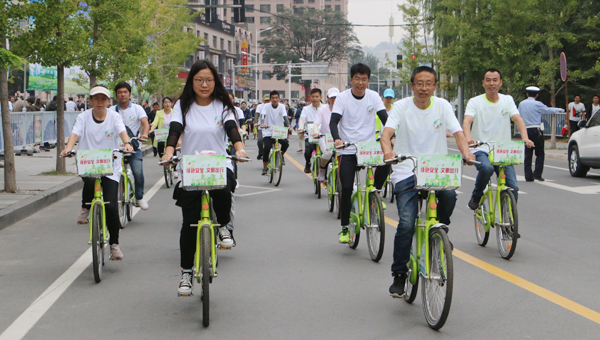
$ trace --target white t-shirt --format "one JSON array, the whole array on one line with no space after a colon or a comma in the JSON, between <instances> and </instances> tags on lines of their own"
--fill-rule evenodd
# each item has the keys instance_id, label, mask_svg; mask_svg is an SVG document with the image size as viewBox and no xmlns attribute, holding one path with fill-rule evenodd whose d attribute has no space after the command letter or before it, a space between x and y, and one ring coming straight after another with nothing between
<instances>
[{"instance_id":1,"label":"white t-shirt","mask_svg":"<svg viewBox=\"0 0 600 340\"><path fill-rule=\"evenodd\" d=\"M339 138L344 142L352 143L361 142L375 142L376 121L375 117L378 111L385 110L385 107L377 92L367 89L363 99L358 99L354 97L350 88L337 96L332 113L343 115L338 125ZM356 147L350 147L343 150L338 150L338 154L356 154Z\"/></svg>"},{"instance_id":2,"label":"white t-shirt","mask_svg":"<svg viewBox=\"0 0 600 340\"><path fill-rule=\"evenodd\" d=\"M599 110L600 112L600 105L596 105L592 104L591 109L592 107L592 112L590 117L589 118L590 120L592 116L593 118L593 114L594 116Z\"/></svg>"},{"instance_id":3,"label":"white t-shirt","mask_svg":"<svg viewBox=\"0 0 600 340\"><path fill-rule=\"evenodd\" d=\"M320 125L320 133L322 134L326 134L331 133L330 128L330 122L332 113L331 112L329 105L322 105L317 112L317 114L314 122L316 125Z\"/></svg>"},{"instance_id":4,"label":"white t-shirt","mask_svg":"<svg viewBox=\"0 0 600 340\"><path fill-rule=\"evenodd\" d=\"M236 110L237 118L238 122L240 119L244 119L244 113L242 109L238 107L236 107L234 106Z\"/></svg>"},{"instance_id":5,"label":"white t-shirt","mask_svg":"<svg viewBox=\"0 0 600 340\"><path fill-rule=\"evenodd\" d=\"M265 104L263 103L260 104L259 103L256 109L256 112L259 113L259 120L257 123L259 124L258 127L259 130L264 132L264 129L259 125L263 123L264 123L264 116L265 118L262 108L263 108Z\"/></svg>"},{"instance_id":6,"label":"white t-shirt","mask_svg":"<svg viewBox=\"0 0 600 340\"><path fill-rule=\"evenodd\" d=\"M388 112L389 116L386 123L385 128L393 128L396 132L396 139L393 150L398 155L418 156L422 154L448 154L447 148L446 129L452 134L462 130L450 103L444 99L436 97L431 97L431 105L424 111L415 105L412 97L408 97L394 103L393 108ZM414 175L413 171L414 165L412 161L408 160L401 163L392 165L393 171L390 178L394 184Z\"/></svg>"},{"instance_id":7,"label":"white t-shirt","mask_svg":"<svg viewBox=\"0 0 600 340\"><path fill-rule=\"evenodd\" d=\"M307 124L312 122L313 124L316 119L317 113L319 109L324 106L320 103L319 102L319 107L315 108L312 104L304 107L301 112L301 118L304 117ZM309 138L309 133L313 133L311 132L304 134L304 138L307 139Z\"/></svg>"},{"instance_id":8,"label":"white t-shirt","mask_svg":"<svg viewBox=\"0 0 600 340\"><path fill-rule=\"evenodd\" d=\"M68 101L65 105L66 105L66 110L69 111L77 111L77 107L76 103L72 101Z\"/></svg>"},{"instance_id":9,"label":"white t-shirt","mask_svg":"<svg viewBox=\"0 0 600 340\"><path fill-rule=\"evenodd\" d=\"M496 104L488 101L484 94L483 94L470 99L465 110L465 116L470 116L474 117L471 134L473 139L486 142L490 142L511 141L511 118L519 113L518 109L514 101L513 97L509 95L499 94L499 100ZM471 152L481 151L489 154L489 147L486 145L482 145Z\"/></svg>"},{"instance_id":10,"label":"white t-shirt","mask_svg":"<svg viewBox=\"0 0 600 340\"><path fill-rule=\"evenodd\" d=\"M568 106L568 110L569 120L574 121L580 121L582 118L582 113L586 112L585 105L581 102L577 104L574 103L574 102L570 102Z\"/></svg>"},{"instance_id":11,"label":"white t-shirt","mask_svg":"<svg viewBox=\"0 0 600 340\"><path fill-rule=\"evenodd\" d=\"M231 111L224 112L224 107L223 103L216 99L206 106L199 106L197 103L193 102L186 115L186 124L182 136L181 151L182 155L195 155L196 151L200 152L209 150L221 155L227 155L226 146L227 134L224 127L225 122L230 121L235 121L235 114ZM173 116L171 122L176 122L183 125L183 118L180 103L182 101L178 101L173 109ZM229 158L227 161L227 167L233 171L233 166Z\"/></svg>"},{"instance_id":12,"label":"white t-shirt","mask_svg":"<svg viewBox=\"0 0 600 340\"><path fill-rule=\"evenodd\" d=\"M173 114L173 110L171 110L171 113L167 114L168 113L164 113L164 120L162 128L164 129L168 129L170 127L170 123L172 119Z\"/></svg>"},{"instance_id":13,"label":"white t-shirt","mask_svg":"<svg viewBox=\"0 0 600 340\"><path fill-rule=\"evenodd\" d=\"M272 136L272 126L284 126L284 116L286 116L286 110L284 105L278 104L276 108L273 108L272 104L268 103L263 106L261 114L265 115L264 116L264 124L270 128L263 129L263 138Z\"/></svg>"},{"instance_id":14,"label":"white t-shirt","mask_svg":"<svg viewBox=\"0 0 600 340\"><path fill-rule=\"evenodd\" d=\"M108 149L119 149L119 134L126 130L122 120L118 113L111 109L107 109L107 115L102 123L97 123L94 119L92 113L92 108L78 115L72 130L72 133L79 136L78 150ZM119 182L122 170L121 165L121 154L119 152L113 163L113 175L107 177L114 181Z\"/></svg>"},{"instance_id":15,"label":"white t-shirt","mask_svg":"<svg viewBox=\"0 0 600 340\"><path fill-rule=\"evenodd\" d=\"M141 126L141 118L148 118L146 113L142 106L135 104L130 102L128 107L125 109L121 108L119 103L113 107L121 116L125 125L131 129L131 130L136 136L139 135Z\"/></svg>"}]
</instances>

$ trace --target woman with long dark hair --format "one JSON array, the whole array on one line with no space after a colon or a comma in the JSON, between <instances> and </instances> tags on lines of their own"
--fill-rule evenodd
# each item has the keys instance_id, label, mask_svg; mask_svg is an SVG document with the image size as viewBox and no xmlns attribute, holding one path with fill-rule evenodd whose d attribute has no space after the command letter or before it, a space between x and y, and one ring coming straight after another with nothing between
<instances>
[{"instance_id":1,"label":"woman with long dark hair","mask_svg":"<svg viewBox=\"0 0 600 340\"><path fill-rule=\"evenodd\" d=\"M195 151L210 150L222 155L226 155L226 138L229 137L236 151L236 156L243 158L247 157L242 140L238 131L236 111L226 91L215 67L208 61L202 60L193 64L190 71L182 93L173 110L166 150L161 160L170 160L173 156L177 142L181 136L181 155L194 155ZM182 276L177 294L187 296L191 295L194 259L196 244L197 227L191 227L200 219L201 203L201 191L183 191L179 181L175 187L174 197L177 205L182 209L183 221L180 237L180 247ZM231 194L235 189L235 181L232 163L228 159L227 164L227 186L223 189L209 191L219 226L218 232L222 247L230 247L234 244L232 235L225 226L230 222Z\"/></svg>"},{"instance_id":2,"label":"woman with long dark hair","mask_svg":"<svg viewBox=\"0 0 600 340\"><path fill-rule=\"evenodd\" d=\"M165 129L169 128L172 117L172 106L173 100L167 96L163 98L162 103L163 109L156 112L155 117L151 125L150 129L150 133L154 132L155 129ZM153 147L156 148L160 157L164 154L165 143L164 141L160 142L154 139L153 143Z\"/></svg>"}]
</instances>

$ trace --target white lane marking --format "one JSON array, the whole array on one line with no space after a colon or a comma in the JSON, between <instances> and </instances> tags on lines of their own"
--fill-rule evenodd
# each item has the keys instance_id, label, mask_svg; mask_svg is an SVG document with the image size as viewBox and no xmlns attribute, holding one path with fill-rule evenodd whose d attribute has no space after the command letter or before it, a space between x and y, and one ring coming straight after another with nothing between
<instances>
[{"instance_id":1,"label":"white lane marking","mask_svg":"<svg viewBox=\"0 0 600 340\"><path fill-rule=\"evenodd\" d=\"M261 191L251 193L241 194L234 194L235 197L242 197L256 195L262 194L275 192L277 191L281 191L284 189L269 188L253 186L243 185L239 185L240 188L246 188L261 189Z\"/></svg>"},{"instance_id":2,"label":"white lane marking","mask_svg":"<svg viewBox=\"0 0 600 340\"><path fill-rule=\"evenodd\" d=\"M75 263L56 280L0 335L0 340L21 340L28 332L51 307L86 268L88 268L92 261L91 251L92 251L90 246ZM148 192L146 195L148 201L156 194L164 182L162 177ZM139 212L140 208L134 208L132 214L134 216Z\"/></svg>"},{"instance_id":3,"label":"white lane marking","mask_svg":"<svg viewBox=\"0 0 600 340\"><path fill-rule=\"evenodd\" d=\"M544 165L544 167L560 170L566 171L570 171L569 170L568 168L564 168L555 166L548 165ZM588 172L587 174L589 175L600 176L600 174L596 173Z\"/></svg>"}]
</instances>

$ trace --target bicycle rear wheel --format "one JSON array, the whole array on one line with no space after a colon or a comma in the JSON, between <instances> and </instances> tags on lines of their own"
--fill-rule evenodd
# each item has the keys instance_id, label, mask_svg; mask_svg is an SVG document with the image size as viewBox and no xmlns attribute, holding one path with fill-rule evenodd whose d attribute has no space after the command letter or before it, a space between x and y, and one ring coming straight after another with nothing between
<instances>
[{"instance_id":1,"label":"bicycle rear wheel","mask_svg":"<svg viewBox=\"0 0 600 340\"><path fill-rule=\"evenodd\" d=\"M329 212L333 212L334 211L336 195L335 197L335 180L332 172L329 172L329 174L327 178L327 190L328 208Z\"/></svg>"},{"instance_id":2,"label":"bicycle rear wheel","mask_svg":"<svg viewBox=\"0 0 600 340\"><path fill-rule=\"evenodd\" d=\"M318 171L317 166L318 158L314 157L312 159L311 173L313 181L314 191L315 194L318 194L319 186L318 175Z\"/></svg>"},{"instance_id":3,"label":"bicycle rear wheel","mask_svg":"<svg viewBox=\"0 0 600 340\"><path fill-rule=\"evenodd\" d=\"M389 194L390 192L389 197L390 203L393 203L394 201L394 192L393 194L394 189L394 185L391 181L389 179L387 184L389 188L388 187Z\"/></svg>"},{"instance_id":4,"label":"bicycle rear wheel","mask_svg":"<svg viewBox=\"0 0 600 340\"><path fill-rule=\"evenodd\" d=\"M125 191L127 199L126 210L126 216L128 221L131 221L133 216L133 200L135 199L134 192L133 182L130 177L129 177L125 183L126 185L126 189Z\"/></svg>"},{"instance_id":5,"label":"bicycle rear wheel","mask_svg":"<svg viewBox=\"0 0 600 340\"><path fill-rule=\"evenodd\" d=\"M449 240L445 232L439 228L432 228L429 233L429 277L424 277L422 291L423 307L426 320L430 328L435 329L440 329L445 323L447 319L451 305L453 286L453 265L451 248ZM421 256L426 256L426 254L421 254Z\"/></svg>"},{"instance_id":6,"label":"bicycle rear wheel","mask_svg":"<svg viewBox=\"0 0 600 340\"><path fill-rule=\"evenodd\" d=\"M282 156L281 151L277 151L275 154L275 167L274 172L275 170L274 179L275 183L273 184L277 187L280 183L282 175L283 164L282 163Z\"/></svg>"},{"instance_id":7,"label":"bicycle rear wheel","mask_svg":"<svg viewBox=\"0 0 600 340\"><path fill-rule=\"evenodd\" d=\"M369 195L369 199L368 203L370 214L370 220L366 232L368 249L371 259L376 262L380 260L384 252L385 236L385 221L383 208L381 198L377 192L371 192Z\"/></svg>"},{"instance_id":8,"label":"bicycle rear wheel","mask_svg":"<svg viewBox=\"0 0 600 340\"><path fill-rule=\"evenodd\" d=\"M341 211L340 207L341 203L341 181L339 177L339 174L336 174L336 184L335 189L337 194L335 198L335 203L337 211L337 219L341 219Z\"/></svg>"},{"instance_id":9,"label":"bicycle rear wheel","mask_svg":"<svg viewBox=\"0 0 600 340\"><path fill-rule=\"evenodd\" d=\"M126 202L125 179L122 175L119 182L118 193L118 210L120 223L120 227L122 230L125 226L127 222L126 209L127 202Z\"/></svg>"},{"instance_id":10,"label":"bicycle rear wheel","mask_svg":"<svg viewBox=\"0 0 600 340\"><path fill-rule=\"evenodd\" d=\"M274 173L275 169L274 169L272 164L271 163L271 157L275 157L275 152L274 154L272 150L268 158L268 182L271 183L273 182L274 177Z\"/></svg>"},{"instance_id":11,"label":"bicycle rear wheel","mask_svg":"<svg viewBox=\"0 0 600 340\"><path fill-rule=\"evenodd\" d=\"M350 240L348 244L351 249L356 249L359 243L360 239L360 231L361 225L359 213L359 200L355 197L352 202L350 218L350 222L348 227L350 238Z\"/></svg>"},{"instance_id":12,"label":"bicycle rear wheel","mask_svg":"<svg viewBox=\"0 0 600 340\"><path fill-rule=\"evenodd\" d=\"M91 222L92 244L93 268L94 278L96 283L99 283L102 279L102 270L104 263L104 245L103 222L103 214L102 205L100 201L96 201L92 207L92 218Z\"/></svg>"},{"instance_id":13,"label":"bicycle rear wheel","mask_svg":"<svg viewBox=\"0 0 600 340\"><path fill-rule=\"evenodd\" d=\"M518 229L518 217L517 204L514 195L511 191L507 190L502 192L500 196L500 208L502 220L501 223L496 224L496 233L498 248L501 256L505 259L510 259L514 254L517 244L517 239L519 238Z\"/></svg>"},{"instance_id":14,"label":"bicycle rear wheel","mask_svg":"<svg viewBox=\"0 0 600 340\"><path fill-rule=\"evenodd\" d=\"M209 287L211 276L211 258L210 260L211 252L211 238L210 225L206 226L204 225L202 226L201 243L201 262L202 284L202 294L203 316L203 323L204 327L209 327L210 315Z\"/></svg>"},{"instance_id":15,"label":"bicycle rear wheel","mask_svg":"<svg viewBox=\"0 0 600 340\"><path fill-rule=\"evenodd\" d=\"M166 188L170 188L169 177L170 177L169 172L170 174L170 167L168 166L164 166L163 169L164 176Z\"/></svg>"},{"instance_id":16,"label":"bicycle rear wheel","mask_svg":"<svg viewBox=\"0 0 600 340\"><path fill-rule=\"evenodd\" d=\"M481 205L475 210L474 215L475 233L478 244L483 247L487 244L489 237L489 229L487 232L485 229L486 224L487 224L490 217L490 211L489 196L484 194L484 199Z\"/></svg>"},{"instance_id":17,"label":"bicycle rear wheel","mask_svg":"<svg viewBox=\"0 0 600 340\"><path fill-rule=\"evenodd\" d=\"M416 277L414 285L410 282L411 277L414 271L413 265L416 263L413 263L414 260L411 255L411 258L407 264L408 268L407 277L405 283L405 301L410 304L412 304L416 298L418 290L419 276L418 272L415 276Z\"/></svg>"}]
</instances>

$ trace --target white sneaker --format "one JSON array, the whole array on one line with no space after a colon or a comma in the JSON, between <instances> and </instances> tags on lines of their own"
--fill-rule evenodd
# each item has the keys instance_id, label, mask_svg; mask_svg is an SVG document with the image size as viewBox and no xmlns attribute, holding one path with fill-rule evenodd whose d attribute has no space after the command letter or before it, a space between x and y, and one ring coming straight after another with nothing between
<instances>
[{"instance_id":1,"label":"white sneaker","mask_svg":"<svg viewBox=\"0 0 600 340\"><path fill-rule=\"evenodd\" d=\"M220 245L221 247L230 248L233 246L233 241L231 235L229 231L226 227L220 227L219 230Z\"/></svg>"},{"instance_id":2,"label":"white sneaker","mask_svg":"<svg viewBox=\"0 0 600 340\"><path fill-rule=\"evenodd\" d=\"M80 213L77 217L77 223L80 224L88 224L89 222L89 216L90 210L86 208L81 208L81 212Z\"/></svg>"},{"instance_id":3,"label":"white sneaker","mask_svg":"<svg viewBox=\"0 0 600 340\"><path fill-rule=\"evenodd\" d=\"M176 179L178 179L178 171L174 170L173 172L175 180Z\"/></svg>"},{"instance_id":4,"label":"white sneaker","mask_svg":"<svg viewBox=\"0 0 600 340\"><path fill-rule=\"evenodd\" d=\"M325 175L325 169L321 168L319 168L318 179L318 181L323 182L327 181L326 180Z\"/></svg>"},{"instance_id":5,"label":"white sneaker","mask_svg":"<svg viewBox=\"0 0 600 340\"><path fill-rule=\"evenodd\" d=\"M192 294L193 282L193 275L191 271L182 271L182 275L178 290L178 296L190 296L194 294Z\"/></svg>"},{"instance_id":6,"label":"white sneaker","mask_svg":"<svg viewBox=\"0 0 600 340\"><path fill-rule=\"evenodd\" d=\"M148 210L148 204L145 199L141 199L137 200L137 203L140 208L141 209L145 211L146 210Z\"/></svg>"},{"instance_id":7,"label":"white sneaker","mask_svg":"<svg viewBox=\"0 0 600 340\"><path fill-rule=\"evenodd\" d=\"M119 244L112 244L110 247L111 259L118 260L122 259L123 258L123 254L121 250L120 249Z\"/></svg>"}]
</instances>

